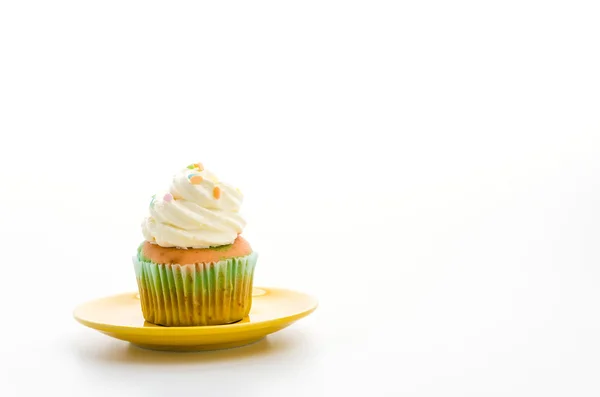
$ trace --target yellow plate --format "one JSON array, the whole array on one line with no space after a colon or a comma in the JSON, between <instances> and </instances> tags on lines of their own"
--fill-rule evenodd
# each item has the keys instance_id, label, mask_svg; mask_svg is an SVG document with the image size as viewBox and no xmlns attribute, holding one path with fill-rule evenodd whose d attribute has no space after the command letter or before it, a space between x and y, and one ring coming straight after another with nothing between
<instances>
[{"instance_id":1,"label":"yellow plate","mask_svg":"<svg viewBox=\"0 0 600 397\"><path fill-rule=\"evenodd\" d=\"M118 339L130 342L141 347L157 350L180 351L197 351L223 349L242 346L259 340L267 335L280 330L313 312L317 306L317 300L306 294L285 289L254 287L252 306L249 316L234 324L211 326L185 327L169 327L159 326L145 322L142 314L138 293L126 293L103 298L85 303L75 309L74 314L75 319L86 326Z\"/></svg>"}]
</instances>

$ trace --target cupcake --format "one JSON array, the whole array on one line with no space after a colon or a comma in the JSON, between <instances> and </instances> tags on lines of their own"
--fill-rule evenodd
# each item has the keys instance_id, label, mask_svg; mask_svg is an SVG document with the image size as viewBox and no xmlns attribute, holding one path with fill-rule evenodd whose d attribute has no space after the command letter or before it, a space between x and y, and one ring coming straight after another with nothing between
<instances>
[{"instance_id":1,"label":"cupcake","mask_svg":"<svg viewBox=\"0 0 600 397\"><path fill-rule=\"evenodd\" d=\"M243 197L239 190L219 180L200 164L193 164L175 174L169 190L154 195L149 205L149 216L142 222L142 230L145 240L138 248L134 264L143 315L147 322L165 326L194 326L227 324L242 320L250 312L253 277L257 256L248 242L240 235L246 223L239 212Z\"/></svg>"}]
</instances>

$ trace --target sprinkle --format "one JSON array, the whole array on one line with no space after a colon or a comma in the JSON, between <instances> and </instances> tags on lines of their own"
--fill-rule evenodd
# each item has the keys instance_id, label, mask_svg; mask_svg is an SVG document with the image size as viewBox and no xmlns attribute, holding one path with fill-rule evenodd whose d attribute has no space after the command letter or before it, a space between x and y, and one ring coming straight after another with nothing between
<instances>
[{"instance_id":1,"label":"sprinkle","mask_svg":"<svg viewBox=\"0 0 600 397\"><path fill-rule=\"evenodd\" d=\"M155 199L155 195L153 195L150 203L150 207L152 207L154 203Z\"/></svg>"},{"instance_id":2,"label":"sprinkle","mask_svg":"<svg viewBox=\"0 0 600 397\"><path fill-rule=\"evenodd\" d=\"M163 199L165 202L169 202L173 200L173 196L169 193L168 193L164 195Z\"/></svg>"},{"instance_id":3,"label":"sprinkle","mask_svg":"<svg viewBox=\"0 0 600 397\"><path fill-rule=\"evenodd\" d=\"M192 170L196 169L200 172L204 170L203 164L201 163L195 163L190 165L189 166L188 164L187 169L192 169Z\"/></svg>"},{"instance_id":4,"label":"sprinkle","mask_svg":"<svg viewBox=\"0 0 600 397\"><path fill-rule=\"evenodd\" d=\"M215 199L219 199L221 195L221 189L218 187L214 187L213 191L213 195Z\"/></svg>"},{"instance_id":5,"label":"sprinkle","mask_svg":"<svg viewBox=\"0 0 600 397\"><path fill-rule=\"evenodd\" d=\"M202 176L198 175L194 175L190 177L190 182L194 185L200 185L203 180Z\"/></svg>"}]
</instances>

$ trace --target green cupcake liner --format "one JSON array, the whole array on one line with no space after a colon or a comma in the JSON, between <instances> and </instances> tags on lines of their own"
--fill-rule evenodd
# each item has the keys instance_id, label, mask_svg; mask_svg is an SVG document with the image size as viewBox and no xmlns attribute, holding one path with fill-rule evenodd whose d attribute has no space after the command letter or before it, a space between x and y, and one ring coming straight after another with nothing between
<instances>
[{"instance_id":1,"label":"green cupcake liner","mask_svg":"<svg viewBox=\"0 0 600 397\"><path fill-rule=\"evenodd\" d=\"M251 306L253 277L258 255L254 252L247 256L231 258L217 262L181 265L177 264L157 264L140 257L134 258L134 267L138 284L143 315L146 321L155 324L167 326L193 326L226 324L241 320L249 313Z\"/></svg>"}]
</instances>

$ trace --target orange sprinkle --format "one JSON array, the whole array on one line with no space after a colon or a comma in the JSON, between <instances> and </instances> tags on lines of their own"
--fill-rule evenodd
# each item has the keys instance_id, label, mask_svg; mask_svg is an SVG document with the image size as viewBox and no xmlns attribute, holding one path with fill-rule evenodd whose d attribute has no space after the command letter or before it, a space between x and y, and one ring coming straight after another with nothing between
<instances>
[{"instance_id":1,"label":"orange sprinkle","mask_svg":"<svg viewBox=\"0 0 600 397\"><path fill-rule=\"evenodd\" d=\"M221 195L221 189L218 187L214 187L213 191L213 195L215 199L219 199Z\"/></svg>"},{"instance_id":2,"label":"orange sprinkle","mask_svg":"<svg viewBox=\"0 0 600 397\"><path fill-rule=\"evenodd\" d=\"M195 185L196 185L200 184L203 180L202 176L198 175L197 175L190 177L190 182Z\"/></svg>"},{"instance_id":3,"label":"orange sprinkle","mask_svg":"<svg viewBox=\"0 0 600 397\"><path fill-rule=\"evenodd\" d=\"M198 171L203 171L204 169L203 164L201 163L195 163L194 166L200 170Z\"/></svg>"}]
</instances>

